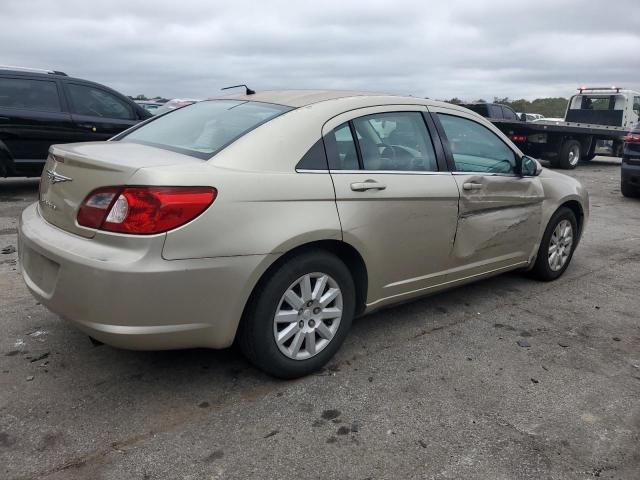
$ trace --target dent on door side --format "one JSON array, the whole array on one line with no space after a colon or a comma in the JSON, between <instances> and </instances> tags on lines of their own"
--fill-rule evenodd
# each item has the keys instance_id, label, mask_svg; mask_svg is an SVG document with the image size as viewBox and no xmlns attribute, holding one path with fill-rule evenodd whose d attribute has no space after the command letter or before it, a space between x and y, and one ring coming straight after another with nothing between
<instances>
[{"instance_id":1,"label":"dent on door side","mask_svg":"<svg viewBox=\"0 0 640 480\"><path fill-rule=\"evenodd\" d=\"M502 198L496 198L494 202L478 195L471 195L461 198L461 205L453 254L457 258L467 261L480 260L505 256L527 258L536 242L541 223L542 211L542 192L539 185L532 184L521 192L501 192Z\"/></svg>"}]
</instances>

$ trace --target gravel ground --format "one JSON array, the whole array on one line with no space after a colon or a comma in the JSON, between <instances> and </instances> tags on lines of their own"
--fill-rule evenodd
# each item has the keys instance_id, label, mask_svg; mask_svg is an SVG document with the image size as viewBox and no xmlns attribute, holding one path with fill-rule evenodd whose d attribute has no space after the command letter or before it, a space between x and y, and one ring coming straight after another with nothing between
<instances>
[{"instance_id":1,"label":"gravel ground","mask_svg":"<svg viewBox=\"0 0 640 480\"><path fill-rule=\"evenodd\" d=\"M538 283L516 274L508 274L358 319L341 351L324 372L295 381L277 381L253 369L235 350L215 351L129 352L91 344L87 337L37 304L28 293L17 271L17 253L0 253L0 478L93 479L287 479L291 478L400 479L539 479L640 478L640 201L622 198L619 189L619 161L601 158L570 173L584 182L591 194L592 218L567 274L554 283ZM18 213L37 198L37 181L26 179L0 180L0 249L15 246Z\"/></svg>"}]
</instances>

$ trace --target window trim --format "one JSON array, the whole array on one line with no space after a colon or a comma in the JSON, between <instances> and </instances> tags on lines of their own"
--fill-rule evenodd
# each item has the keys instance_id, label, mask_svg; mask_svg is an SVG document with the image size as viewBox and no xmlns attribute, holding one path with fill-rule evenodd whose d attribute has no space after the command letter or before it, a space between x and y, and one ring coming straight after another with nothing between
<instances>
[{"instance_id":1,"label":"window trim","mask_svg":"<svg viewBox=\"0 0 640 480\"><path fill-rule=\"evenodd\" d=\"M457 115L455 111L451 113L439 112L429 112L435 124L442 141L449 168L452 173L458 175L498 176L521 177L517 170L518 170L518 162L519 156L516 151L499 137L498 135L485 125L465 116ZM452 152L450 148L450 144L442 123L440 122L439 115L446 115L464 119L472 122L482 127L495 136L512 152L516 161L516 165L513 173L487 172L461 171L457 170Z\"/></svg>"}]
</instances>

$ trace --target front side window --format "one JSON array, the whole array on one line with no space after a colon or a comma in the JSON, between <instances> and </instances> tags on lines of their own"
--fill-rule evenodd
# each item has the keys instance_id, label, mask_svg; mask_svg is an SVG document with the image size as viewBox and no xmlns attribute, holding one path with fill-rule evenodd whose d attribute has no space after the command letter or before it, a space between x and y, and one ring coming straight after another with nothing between
<instances>
[{"instance_id":1,"label":"front side window","mask_svg":"<svg viewBox=\"0 0 640 480\"><path fill-rule=\"evenodd\" d=\"M77 84L68 84L67 86L73 107L74 112L81 115L126 120L133 120L136 118L135 113L132 107L121 99L106 91L89 86Z\"/></svg>"},{"instance_id":2,"label":"front side window","mask_svg":"<svg viewBox=\"0 0 640 480\"><path fill-rule=\"evenodd\" d=\"M503 106L502 109L503 116L505 119L512 120L518 120L518 118L515 112L509 108Z\"/></svg>"},{"instance_id":3,"label":"front side window","mask_svg":"<svg viewBox=\"0 0 640 480\"><path fill-rule=\"evenodd\" d=\"M635 96L637 97L634 97L633 109L636 114L639 115L640 115L640 96Z\"/></svg>"},{"instance_id":4,"label":"front side window","mask_svg":"<svg viewBox=\"0 0 640 480\"><path fill-rule=\"evenodd\" d=\"M461 117L445 114L437 114L444 129L453 157L455 165L457 171L466 172L514 174L516 167L516 155L496 134L477 122Z\"/></svg>"},{"instance_id":5,"label":"front side window","mask_svg":"<svg viewBox=\"0 0 640 480\"><path fill-rule=\"evenodd\" d=\"M216 153L254 128L292 109L279 105L255 102L232 100L213 100L200 102L180 108L161 116L118 138L118 140L145 144L208 160Z\"/></svg>"},{"instance_id":6,"label":"front side window","mask_svg":"<svg viewBox=\"0 0 640 480\"><path fill-rule=\"evenodd\" d=\"M22 78L0 78L0 107L33 110L48 112L60 112L61 110L57 87L56 83L52 81L24 79Z\"/></svg>"},{"instance_id":7,"label":"front side window","mask_svg":"<svg viewBox=\"0 0 640 480\"><path fill-rule=\"evenodd\" d=\"M417 112L396 112L369 115L353 120L353 125L357 135L364 170L402 171L437 171L436 156L430 136L421 113Z\"/></svg>"}]
</instances>

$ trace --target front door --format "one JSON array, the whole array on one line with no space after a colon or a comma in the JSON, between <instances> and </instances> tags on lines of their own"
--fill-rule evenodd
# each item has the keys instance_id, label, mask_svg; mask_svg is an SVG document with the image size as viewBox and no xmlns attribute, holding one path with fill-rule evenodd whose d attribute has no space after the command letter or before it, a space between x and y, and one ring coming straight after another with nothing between
<instances>
[{"instance_id":1,"label":"front door","mask_svg":"<svg viewBox=\"0 0 640 480\"><path fill-rule=\"evenodd\" d=\"M518 174L517 154L503 139L496 128L488 122L460 112L444 108L430 108L438 125L460 194L458 227L452 256L458 265L458 277L464 278L526 264L534 253L541 226L544 193L540 179L536 177L524 177Z\"/></svg>"},{"instance_id":2,"label":"front door","mask_svg":"<svg viewBox=\"0 0 640 480\"><path fill-rule=\"evenodd\" d=\"M368 269L369 280L367 302L369 306L418 294L442 282L446 271L450 266L450 256L456 231L458 208L458 190L455 180L444 164L439 168L438 157L423 115L427 111L425 107L404 105L368 108L345 113L329 121L323 131L330 169L336 192L336 202L345 242L352 244L363 256Z\"/></svg>"},{"instance_id":3,"label":"front door","mask_svg":"<svg viewBox=\"0 0 640 480\"><path fill-rule=\"evenodd\" d=\"M110 92L94 86L74 83L67 83L65 86L71 109L77 142L90 141L100 141L107 140L135 124L139 121L133 107Z\"/></svg>"}]
</instances>

